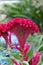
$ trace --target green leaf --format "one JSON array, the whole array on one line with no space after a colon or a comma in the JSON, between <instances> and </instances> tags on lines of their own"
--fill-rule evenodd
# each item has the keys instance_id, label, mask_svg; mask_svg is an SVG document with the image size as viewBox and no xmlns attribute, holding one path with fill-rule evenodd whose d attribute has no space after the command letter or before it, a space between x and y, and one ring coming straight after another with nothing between
<instances>
[{"instance_id":1,"label":"green leaf","mask_svg":"<svg viewBox=\"0 0 43 65\"><path fill-rule=\"evenodd\" d=\"M32 59L33 55L33 47L31 47L27 54L28 54L28 62Z\"/></svg>"},{"instance_id":2,"label":"green leaf","mask_svg":"<svg viewBox=\"0 0 43 65\"><path fill-rule=\"evenodd\" d=\"M15 53L11 55L17 59L19 58L19 54Z\"/></svg>"},{"instance_id":3,"label":"green leaf","mask_svg":"<svg viewBox=\"0 0 43 65\"><path fill-rule=\"evenodd\" d=\"M43 43L38 49L39 52L43 52Z\"/></svg>"},{"instance_id":4,"label":"green leaf","mask_svg":"<svg viewBox=\"0 0 43 65\"><path fill-rule=\"evenodd\" d=\"M41 45L43 41L43 36L42 34L39 40L39 45Z\"/></svg>"},{"instance_id":5,"label":"green leaf","mask_svg":"<svg viewBox=\"0 0 43 65\"><path fill-rule=\"evenodd\" d=\"M14 64L11 59L12 58L8 58L7 60L9 64L9 65L13 65Z\"/></svg>"},{"instance_id":6,"label":"green leaf","mask_svg":"<svg viewBox=\"0 0 43 65\"><path fill-rule=\"evenodd\" d=\"M23 65L28 65L30 64L26 61L23 61Z\"/></svg>"},{"instance_id":7,"label":"green leaf","mask_svg":"<svg viewBox=\"0 0 43 65\"><path fill-rule=\"evenodd\" d=\"M21 58L19 54L20 53L15 53L10 55L13 56L15 60L18 60L16 61L21 62Z\"/></svg>"},{"instance_id":8,"label":"green leaf","mask_svg":"<svg viewBox=\"0 0 43 65\"><path fill-rule=\"evenodd\" d=\"M43 54L41 57L41 61L43 62Z\"/></svg>"}]
</instances>

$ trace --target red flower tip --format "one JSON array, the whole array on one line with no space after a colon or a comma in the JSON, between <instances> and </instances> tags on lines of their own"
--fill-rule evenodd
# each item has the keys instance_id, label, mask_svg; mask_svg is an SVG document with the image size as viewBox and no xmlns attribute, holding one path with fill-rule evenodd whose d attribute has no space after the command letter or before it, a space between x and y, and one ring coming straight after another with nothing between
<instances>
[{"instance_id":1,"label":"red flower tip","mask_svg":"<svg viewBox=\"0 0 43 65\"><path fill-rule=\"evenodd\" d=\"M37 65L40 59L40 53L38 51L35 56L34 56L30 62L30 65Z\"/></svg>"},{"instance_id":2,"label":"red flower tip","mask_svg":"<svg viewBox=\"0 0 43 65\"><path fill-rule=\"evenodd\" d=\"M25 44L24 48L24 52L26 55L27 51L29 51L30 47L30 45L29 44Z\"/></svg>"},{"instance_id":3,"label":"red flower tip","mask_svg":"<svg viewBox=\"0 0 43 65\"><path fill-rule=\"evenodd\" d=\"M27 53L28 52L30 48L30 44L25 44L23 51L24 49L24 55L23 60L27 61L28 58Z\"/></svg>"}]
</instances>

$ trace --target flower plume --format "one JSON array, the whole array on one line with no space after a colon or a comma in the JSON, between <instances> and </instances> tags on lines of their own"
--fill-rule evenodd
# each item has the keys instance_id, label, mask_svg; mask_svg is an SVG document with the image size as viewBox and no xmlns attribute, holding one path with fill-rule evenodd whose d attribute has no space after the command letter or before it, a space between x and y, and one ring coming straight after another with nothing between
<instances>
[{"instance_id":1,"label":"flower plume","mask_svg":"<svg viewBox=\"0 0 43 65\"><path fill-rule=\"evenodd\" d=\"M32 20L24 18L16 18L12 19L10 22L9 20L8 26L8 30L15 34L17 36L19 43L22 48L24 48L25 43L27 39L30 34L35 32L39 32L39 28L38 27Z\"/></svg>"}]
</instances>

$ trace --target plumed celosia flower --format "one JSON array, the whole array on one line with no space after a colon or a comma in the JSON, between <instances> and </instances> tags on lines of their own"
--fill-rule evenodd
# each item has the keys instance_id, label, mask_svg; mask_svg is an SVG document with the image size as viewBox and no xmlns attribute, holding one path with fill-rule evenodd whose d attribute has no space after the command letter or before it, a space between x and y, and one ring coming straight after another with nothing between
<instances>
[{"instance_id":1,"label":"plumed celosia flower","mask_svg":"<svg viewBox=\"0 0 43 65\"><path fill-rule=\"evenodd\" d=\"M34 55L30 62L30 65L37 65L40 60L40 53L38 51L35 56Z\"/></svg>"},{"instance_id":2,"label":"plumed celosia flower","mask_svg":"<svg viewBox=\"0 0 43 65\"><path fill-rule=\"evenodd\" d=\"M11 20L6 24L0 24L0 36L3 36L6 41L7 45L5 46L11 45L7 42L9 41L11 44L11 33L13 33L17 36L19 43L18 45L12 46L15 47L20 51L22 61L28 61L28 56L27 52L29 51L30 47L30 45L25 43L27 42L26 41L28 37L31 33L38 32L39 32L39 28L38 27L32 20L25 18L15 18ZM30 61L29 60L29 65L37 65L40 59L40 55L38 51L35 56L34 55ZM15 64L16 65L23 65L21 63L17 62L13 59L12 60ZM8 38L9 35L9 40ZM10 32L10 33L9 34L9 32Z\"/></svg>"},{"instance_id":3,"label":"plumed celosia flower","mask_svg":"<svg viewBox=\"0 0 43 65\"><path fill-rule=\"evenodd\" d=\"M8 43L8 39L7 35L8 37L7 25L8 24L0 24L0 36L2 36L6 41L6 43ZM7 44L6 45L7 47Z\"/></svg>"},{"instance_id":4,"label":"plumed celosia flower","mask_svg":"<svg viewBox=\"0 0 43 65\"><path fill-rule=\"evenodd\" d=\"M7 25L8 25L8 30L12 32L17 36L19 43L22 48L24 48L25 43L29 35L34 32L38 32L39 30L38 26L31 20L30 19L22 18L15 18L10 21L9 22Z\"/></svg>"}]
</instances>

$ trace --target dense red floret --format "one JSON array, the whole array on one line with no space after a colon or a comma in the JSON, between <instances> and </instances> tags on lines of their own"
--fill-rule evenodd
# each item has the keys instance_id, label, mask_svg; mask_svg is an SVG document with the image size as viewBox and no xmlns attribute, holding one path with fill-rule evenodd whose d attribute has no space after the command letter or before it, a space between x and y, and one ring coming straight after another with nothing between
<instances>
[{"instance_id":1,"label":"dense red floret","mask_svg":"<svg viewBox=\"0 0 43 65\"><path fill-rule=\"evenodd\" d=\"M32 30L32 32L38 32L39 30L38 26L31 20L30 19L22 18L15 18L11 20L10 20L8 24L8 27L12 29L13 27L16 28L14 27L18 25L23 27L24 28L28 28Z\"/></svg>"}]
</instances>

